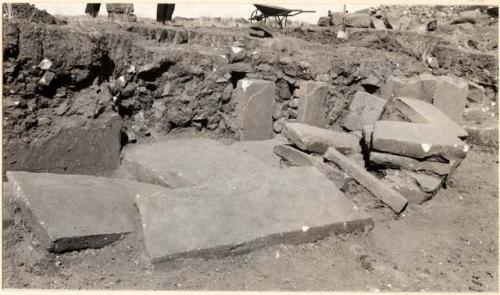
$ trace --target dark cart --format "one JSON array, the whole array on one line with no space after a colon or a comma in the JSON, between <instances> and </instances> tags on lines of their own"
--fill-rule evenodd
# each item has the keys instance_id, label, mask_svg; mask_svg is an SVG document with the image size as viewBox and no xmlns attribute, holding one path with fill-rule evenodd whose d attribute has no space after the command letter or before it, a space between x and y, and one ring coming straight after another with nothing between
<instances>
[{"instance_id":1,"label":"dark cart","mask_svg":"<svg viewBox=\"0 0 500 295\"><path fill-rule=\"evenodd\" d=\"M283 29L283 21L286 28L286 21L288 17L295 16L302 13L313 13L316 11L309 11L293 9L289 9L277 6L266 5L258 4L254 4L256 10L252 12L250 19L249 18L250 22L258 21L262 21L265 23L269 17L273 17L278 25Z\"/></svg>"}]
</instances>

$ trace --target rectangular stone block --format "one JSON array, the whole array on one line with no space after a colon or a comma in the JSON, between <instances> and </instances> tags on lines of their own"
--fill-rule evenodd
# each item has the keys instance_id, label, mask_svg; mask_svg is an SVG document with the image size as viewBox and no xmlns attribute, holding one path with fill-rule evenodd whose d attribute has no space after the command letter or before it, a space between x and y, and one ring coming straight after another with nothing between
<instances>
[{"instance_id":1,"label":"rectangular stone block","mask_svg":"<svg viewBox=\"0 0 500 295\"><path fill-rule=\"evenodd\" d=\"M386 81L385 85L381 89L381 97L388 100L398 97L407 97L411 98L420 99L422 86L421 87L421 82L417 79L407 79L390 76Z\"/></svg>"},{"instance_id":2,"label":"rectangular stone block","mask_svg":"<svg viewBox=\"0 0 500 295\"><path fill-rule=\"evenodd\" d=\"M228 179L232 177L244 175L268 169L269 165L260 161L256 158L218 142L207 138L192 138L190 139L178 139L161 141L150 144L135 145L124 149L123 154L122 166L139 181L163 186L171 188L178 188L197 185L217 179Z\"/></svg>"},{"instance_id":3,"label":"rectangular stone block","mask_svg":"<svg viewBox=\"0 0 500 295\"><path fill-rule=\"evenodd\" d=\"M395 107L406 117L412 122L417 123L429 123L434 125L443 131L454 135L460 138L463 138L467 136L467 132L459 125L450 118L443 112L440 109L433 105L424 101L410 98L399 97L394 100Z\"/></svg>"},{"instance_id":4,"label":"rectangular stone block","mask_svg":"<svg viewBox=\"0 0 500 295\"><path fill-rule=\"evenodd\" d=\"M328 84L323 82L302 82L297 92L299 99L298 113L297 118L299 122L310 125L325 128L327 121L327 110L325 105L328 94Z\"/></svg>"},{"instance_id":5,"label":"rectangular stone block","mask_svg":"<svg viewBox=\"0 0 500 295\"><path fill-rule=\"evenodd\" d=\"M195 187L174 190L146 197L141 196L136 198L136 205L139 210L145 248L152 263L160 263L164 261L181 257L200 257L221 256L244 252L274 244L295 244L316 241L329 235L357 231L363 231L373 226L373 219L357 207L331 182L313 167L293 167L286 169L267 170L247 178L216 182Z\"/></svg>"},{"instance_id":6,"label":"rectangular stone block","mask_svg":"<svg viewBox=\"0 0 500 295\"><path fill-rule=\"evenodd\" d=\"M433 100L433 104L440 109L449 117L456 122L463 122L463 114L468 94L468 85L464 80L460 78L456 78L445 76L440 76L436 87L436 91Z\"/></svg>"},{"instance_id":7,"label":"rectangular stone block","mask_svg":"<svg viewBox=\"0 0 500 295\"><path fill-rule=\"evenodd\" d=\"M479 145L486 146L497 147L499 146L498 125L498 121L488 122L481 124L468 124L463 127L468 131L469 137L467 138L468 142Z\"/></svg>"},{"instance_id":8,"label":"rectangular stone block","mask_svg":"<svg viewBox=\"0 0 500 295\"><path fill-rule=\"evenodd\" d=\"M399 214L406 208L407 202L404 196L403 196L386 185L376 177L368 172L361 166L349 159L333 148L329 148L323 157L327 160L332 162L341 168L344 172L355 180L382 202L390 207L395 213Z\"/></svg>"},{"instance_id":9,"label":"rectangular stone block","mask_svg":"<svg viewBox=\"0 0 500 295\"><path fill-rule=\"evenodd\" d=\"M243 79L238 81L237 87L233 92L233 96L232 100L236 103L235 109L237 124L240 129L240 140L264 140L273 138L273 126L272 115L274 104L275 90L275 86L274 82L261 80Z\"/></svg>"},{"instance_id":10,"label":"rectangular stone block","mask_svg":"<svg viewBox=\"0 0 500 295\"><path fill-rule=\"evenodd\" d=\"M464 159L470 147L459 139L454 135L444 131L432 124L412 123L407 122L385 121L377 121L374 126L374 130L372 136L372 150L400 155L420 159L425 159L435 157L441 157L448 160L459 159Z\"/></svg>"},{"instance_id":11,"label":"rectangular stone block","mask_svg":"<svg viewBox=\"0 0 500 295\"><path fill-rule=\"evenodd\" d=\"M358 152L361 151L360 140L355 136L349 133L335 131L299 123L285 123L284 134L289 141L297 146L301 150L314 152L322 154L330 147L334 147L344 153L348 153L354 151Z\"/></svg>"},{"instance_id":12,"label":"rectangular stone block","mask_svg":"<svg viewBox=\"0 0 500 295\"><path fill-rule=\"evenodd\" d=\"M404 169L416 171L425 171L433 173L440 175L445 175L450 174L453 166L453 161L449 163L444 163L432 161L421 161L412 158L386 153L375 152L371 151L369 156L369 160L371 164L377 166L385 168L389 168Z\"/></svg>"},{"instance_id":13,"label":"rectangular stone block","mask_svg":"<svg viewBox=\"0 0 500 295\"><path fill-rule=\"evenodd\" d=\"M343 126L349 130L361 130L363 126L369 124L373 124L380 119L386 103L387 101L374 95L361 91L357 91L349 107L348 113L343 121Z\"/></svg>"},{"instance_id":14,"label":"rectangular stone block","mask_svg":"<svg viewBox=\"0 0 500 295\"><path fill-rule=\"evenodd\" d=\"M149 196L166 189L133 181L81 175L69 175L42 173L16 172L7 172L7 177L12 187L13 202L19 207L43 247L53 252L62 252L88 248L98 248L114 242L122 236L135 230L135 216L134 199L137 195L144 196Z\"/></svg>"}]
</instances>

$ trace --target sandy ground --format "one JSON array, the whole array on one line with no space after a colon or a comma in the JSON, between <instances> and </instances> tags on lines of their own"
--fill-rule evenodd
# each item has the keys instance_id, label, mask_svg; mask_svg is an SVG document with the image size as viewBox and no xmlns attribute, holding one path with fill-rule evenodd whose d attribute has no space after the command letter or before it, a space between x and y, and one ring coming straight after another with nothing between
<instances>
[{"instance_id":1,"label":"sandy ground","mask_svg":"<svg viewBox=\"0 0 500 295\"><path fill-rule=\"evenodd\" d=\"M331 237L316 243L295 246L281 245L266 248L239 256L209 259L187 259L165 264L161 269L155 269L147 262L138 236L128 236L112 245L101 249L67 253L62 255L46 254L31 237L29 230L19 222L3 231L3 288L147 289L190 290L248 290L375 291L498 291L498 157L497 152L476 147L471 151L453 179L451 187L442 190L431 200L420 206L412 206L396 220L390 210L378 206L369 200L372 198L360 192L351 196L355 202L360 202L375 217L376 225L373 231L361 234Z\"/></svg>"}]
</instances>

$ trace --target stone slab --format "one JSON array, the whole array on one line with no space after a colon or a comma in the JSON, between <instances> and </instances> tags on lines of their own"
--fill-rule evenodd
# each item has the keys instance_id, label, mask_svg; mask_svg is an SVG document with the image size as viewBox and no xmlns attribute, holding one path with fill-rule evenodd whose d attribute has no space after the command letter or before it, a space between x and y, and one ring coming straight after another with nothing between
<instances>
[{"instance_id":1,"label":"stone slab","mask_svg":"<svg viewBox=\"0 0 500 295\"><path fill-rule=\"evenodd\" d=\"M12 225L14 224L14 214L13 209L11 205L12 193L10 184L7 182L3 182L2 187L2 225L3 229L7 228Z\"/></svg>"},{"instance_id":2,"label":"stone slab","mask_svg":"<svg viewBox=\"0 0 500 295\"><path fill-rule=\"evenodd\" d=\"M122 163L125 169L139 181L152 184L156 184L171 188L177 188L198 185L205 182L209 182L218 178L224 179L256 172L269 168L268 164L221 143L207 138L191 138L189 139L176 139L161 141L150 144L137 145L124 149Z\"/></svg>"},{"instance_id":3,"label":"stone slab","mask_svg":"<svg viewBox=\"0 0 500 295\"><path fill-rule=\"evenodd\" d=\"M489 122L485 122L481 124L470 124L464 125L465 131L466 129L469 135L467 139L468 142L478 145L494 147L498 147L499 145L498 121L491 121Z\"/></svg>"},{"instance_id":4,"label":"stone slab","mask_svg":"<svg viewBox=\"0 0 500 295\"><path fill-rule=\"evenodd\" d=\"M147 197L136 197L136 205L140 213L145 248L152 263L157 263L181 257L200 257L222 256L230 254L246 252L269 245L286 243L295 244L316 241L331 234L346 233L373 227L373 219L354 205L337 187L313 167L294 167L286 169L267 170L247 178L208 184L197 187L174 190Z\"/></svg>"},{"instance_id":5,"label":"stone slab","mask_svg":"<svg viewBox=\"0 0 500 295\"><path fill-rule=\"evenodd\" d=\"M338 166L348 175L369 191L374 196L382 202L390 207L395 213L399 214L405 209L408 202L403 196L386 185L376 177L368 172L361 166L349 159L333 148L329 148L324 156L325 159L332 162Z\"/></svg>"},{"instance_id":6,"label":"stone slab","mask_svg":"<svg viewBox=\"0 0 500 295\"><path fill-rule=\"evenodd\" d=\"M388 100L398 97L407 97L411 98L420 99L421 95L421 87L422 89L421 82L417 79L407 79L390 76L386 81L385 85L381 89L381 97Z\"/></svg>"},{"instance_id":7,"label":"stone slab","mask_svg":"<svg viewBox=\"0 0 500 295\"><path fill-rule=\"evenodd\" d=\"M369 160L372 165L388 168L405 169L415 171L424 171L433 173L439 175L446 175L450 173L453 166L453 162L448 163L444 163L432 161L421 161L412 158L386 153L375 152L371 151L369 156Z\"/></svg>"},{"instance_id":8,"label":"stone slab","mask_svg":"<svg viewBox=\"0 0 500 295\"><path fill-rule=\"evenodd\" d=\"M444 131L455 135L460 138L463 138L467 136L467 132L459 125L451 119L443 112L440 109L433 105L424 101L416 99L401 97L399 97L394 100L394 104L397 109L412 122L417 123L428 123L436 125L437 128L441 128Z\"/></svg>"},{"instance_id":9,"label":"stone slab","mask_svg":"<svg viewBox=\"0 0 500 295\"><path fill-rule=\"evenodd\" d=\"M159 187L127 180L79 175L67 175L44 173L14 172L7 172L7 176L13 192L13 201L22 211L42 246L53 252L62 252L88 248L99 248L111 243L118 239L122 236L135 230L136 213L133 205L136 195L147 196L166 189Z\"/></svg>"},{"instance_id":10,"label":"stone slab","mask_svg":"<svg viewBox=\"0 0 500 295\"><path fill-rule=\"evenodd\" d=\"M420 204L432 198L432 195L426 193L421 191L420 188L414 179L405 173L401 171L397 170L385 170L386 174L382 180L382 182L397 191L407 199L411 203Z\"/></svg>"},{"instance_id":11,"label":"stone slab","mask_svg":"<svg viewBox=\"0 0 500 295\"><path fill-rule=\"evenodd\" d=\"M487 121L495 117L494 109L495 110L497 109L483 104L474 103L470 103L469 106L464 109L464 119L467 121L474 121L476 122Z\"/></svg>"},{"instance_id":12,"label":"stone slab","mask_svg":"<svg viewBox=\"0 0 500 295\"><path fill-rule=\"evenodd\" d=\"M463 112L467 101L468 91L468 85L464 79L445 76L440 76L436 87L436 91L433 100L433 104L440 109L454 121L459 122L463 121Z\"/></svg>"},{"instance_id":13,"label":"stone slab","mask_svg":"<svg viewBox=\"0 0 500 295\"><path fill-rule=\"evenodd\" d=\"M302 150L314 152L323 154L329 147L334 147L340 151L346 153L354 151L361 151L360 140L355 136L348 133L335 131L299 123L285 123L284 134L288 140Z\"/></svg>"},{"instance_id":14,"label":"stone slab","mask_svg":"<svg viewBox=\"0 0 500 295\"><path fill-rule=\"evenodd\" d=\"M470 101L478 103L483 103L484 101L485 95L485 91L484 87L478 84L471 81L469 81L468 84L468 89L469 89L467 97Z\"/></svg>"},{"instance_id":15,"label":"stone slab","mask_svg":"<svg viewBox=\"0 0 500 295\"><path fill-rule=\"evenodd\" d=\"M349 107L349 111L343 121L343 126L349 130L361 130L364 125L370 124L374 124L381 116L387 101L375 95L370 94L362 91L357 91Z\"/></svg>"},{"instance_id":16,"label":"stone slab","mask_svg":"<svg viewBox=\"0 0 500 295\"><path fill-rule=\"evenodd\" d=\"M240 129L240 140L264 140L273 138L273 128L272 113L274 104L275 90L275 84L270 81L247 79L243 79L238 81L237 87L234 89L232 101L236 103L235 109L237 124Z\"/></svg>"},{"instance_id":17,"label":"stone slab","mask_svg":"<svg viewBox=\"0 0 500 295\"><path fill-rule=\"evenodd\" d=\"M325 105L328 94L328 84L323 82L302 82L297 92L299 99L299 104L297 114L297 118L299 122L310 125L325 128L327 123L327 110Z\"/></svg>"},{"instance_id":18,"label":"stone slab","mask_svg":"<svg viewBox=\"0 0 500 295\"><path fill-rule=\"evenodd\" d=\"M444 177L439 177L422 173L417 173L410 171L406 171L406 175L407 174L413 178L417 183L422 191L426 193L434 193L441 188L442 185L444 180Z\"/></svg>"},{"instance_id":19,"label":"stone slab","mask_svg":"<svg viewBox=\"0 0 500 295\"><path fill-rule=\"evenodd\" d=\"M274 147L274 153L291 164L295 166L302 167L315 167L329 179L334 182L335 185L342 190L344 189L346 184L350 178L349 176L340 170L333 166L323 162L323 158L317 158L301 151L289 145L278 145Z\"/></svg>"},{"instance_id":20,"label":"stone slab","mask_svg":"<svg viewBox=\"0 0 500 295\"><path fill-rule=\"evenodd\" d=\"M366 125L362 127L362 137L363 143L367 151L371 149L371 141L374 125L373 125L369 124L371 125Z\"/></svg>"},{"instance_id":21,"label":"stone slab","mask_svg":"<svg viewBox=\"0 0 500 295\"><path fill-rule=\"evenodd\" d=\"M465 157L470 147L459 139L453 134L448 133L431 124L416 123L389 121L379 121L374 124L371 146L373 150L395 154L420 159L425 159L435 157L441 157L449 160L466 158Z\"/></svg>"}]
</instances>

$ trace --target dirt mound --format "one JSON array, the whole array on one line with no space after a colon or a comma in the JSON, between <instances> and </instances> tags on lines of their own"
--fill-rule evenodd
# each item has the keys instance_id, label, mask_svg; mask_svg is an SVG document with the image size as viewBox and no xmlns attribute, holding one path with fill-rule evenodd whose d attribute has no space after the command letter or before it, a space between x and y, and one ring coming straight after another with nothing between
<instances>
[{"instance_id":1,"label":"dirt mound","mask_svg":"<svg viewBox=\"0 0 500 295\"><path fill-rule=\"evenodd\" d=\"M12 3L12 17L14 18L26 20L32 22L39 23L56 24L56 18L48 13L44 10L40 10L35 7L36 6L31 4L25 3ZM7 14L6 9L4 3L4 14Z\"/></svg>"}]
</instances>

